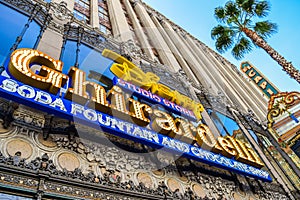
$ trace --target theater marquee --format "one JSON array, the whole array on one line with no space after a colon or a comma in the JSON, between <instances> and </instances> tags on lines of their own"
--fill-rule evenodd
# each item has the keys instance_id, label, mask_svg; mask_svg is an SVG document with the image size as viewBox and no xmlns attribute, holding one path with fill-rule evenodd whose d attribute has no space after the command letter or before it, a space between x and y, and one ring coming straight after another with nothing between
<instances>
[{"instance_id":1,"label":"theater marquee","mask_svg":"<svg viewBox=\"0 0 300 200\"><path fill-rule=\"evenodd\" d=\"M85 72L75 67L70 68L68 75L62 74L63 63L39 51L28 49L18 49L12 53L8 69L11 79L0 75L0 92L1 96L70 120L75 120L92 127L97 128L101 127L104 131L157 148L165 147L169 150L183 155L189 158L215 166L266 181L272 180L268 172L261 170L263 164L258 156L251 147L239 140L229 136L215 138L208 127L204 124L194 123L201 119L202 105L158 82L160 78L153 74L144 72L122 56L108 50L103 51L103 55L115 61L110 70L118 77L113 80L114 86L107 91L99 84L86 80ZM168 111L184 117L175 118L170 114L160 109L151 107L150 103L156 103L162 106ZM33 63L41 66L39 73L35 74L30 68ZM137 95L140 99L144 99L143 104L131 95ZM61 88L65 87L69 83L65 93L61 94Z\"/></svg>"}]
</instances>

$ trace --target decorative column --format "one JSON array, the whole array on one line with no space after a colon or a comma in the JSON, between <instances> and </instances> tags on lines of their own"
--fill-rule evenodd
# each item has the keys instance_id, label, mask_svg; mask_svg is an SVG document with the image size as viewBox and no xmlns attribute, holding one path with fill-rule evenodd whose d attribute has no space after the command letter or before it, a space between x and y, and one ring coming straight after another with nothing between
<instances>
[{"instance_id":1,"label":"decorative column","mask_svg":"<svg viewBox=\"0 0 300 200\"><path fill-rule=\"evenodd\" d=\"M120 0L106 0L108 8L110 21L111 21L112 29L112 31L114 38L122 42L125 42L129 40L133 40L133 38L130 29L120 2Z\"/></svg>"},{"instance_id":2,"label":"decorative column","mask_svg":"<svg viewBox=\"0 0 300 200\"><path fill-rule=\"evenodd\" d=\"M193 72L201 83L208 89L209 88L216 93L217 93L217 89L213 82L211 84L210 78L205 72L203 64L199 63L187 46L185 45L183 41L175 31L171 25L165 20L164 19L161 23L168 35L182 55L192 69Z\"/></svg>"},{"instance_id":3,"label":"decorative column","mask_svg":"<svg viewBox=\"0 0 300 200\"><path fill-rule=\"evenodd\" d=\"M162 36L173 53L177 60L181 66L182 70L183 68L186 73L187 73L188 77L190 77L196 84L200 84L199 83L198 79L197 79L192 71L184 59L181 55L181 54L176 47L160 23L156 15L152 15L151 17L153 21L157 27L160 32Z\"/></svg>"},{"instance_id":4,"label":"decorative column","mask_svg":"<svg viewBox=\"0 0 300 200\"><path fill-rule=\"evenodd\" d=\"M163 64L167 65L173 72L177 72L180 68L180 66L168 46L159 32L153 21L151 19L147 11L139 0L136 0L134 5L134 9L147 32L149 37L150 37L152 44L156 49Z\"/></svg>"},{"instance_id":5,"label":"decorative column","mask_svg":"<svg viewBox=\"0 0 300 200\"><path fill-rule=\"evenodd\" d=\"M99 16L98 11L99 13L98 8L98 0L90 0L90 23L92 27L96 27L99 28Z\"/></svg>"},{"instance_id":6,"label":"decorative column","mask_svg":"<svg viewBox=\"0 0 300 200\"><path fill-rule=\"evenodd\" d=\"M179 36L186 45L194 55L195 57L198 61L199 62L203 63L204 69L210 78L210 81L212 81L214 85L218 87L217 91L222 91L222 93L226 94L227 97L234 97L232 98L227 98L232 102L239 105L246 110L251 106L245 102L239 97L237 91L236 93L236 88L232 88L230 82L234 81L230 79L228 75L227 77L222 76L223 72L222 70L218 70L216 67L216 62L213 60L209 59L207 55L203 55L205 54L196 46L195 42L191 39L189 35L187 34L177 33L180 35ZM232 101L232 99L234 99L237 101Z\"/></svg>"},{"instance_id":7,"label":"decorative column","mask_svg":"<svg viewBox=\"0 0 300 200\"><path fill-rule=\"evenodd\" d=\"M196 40L192 39L190 35L186 34L183 37L185 41L190 47L197 57L199 59L203 62L206 67L207 73L216 78L216 82L223 83L219 89L220 90L226 90L226 94L230 95L230 99L234 99L236 104L237 102L246 112L249 107L255 110L260 119L264 119L266 115L265 111L266 107L265 108L266 102L257 91L249 88L249 84L245 84L235 71L232 71L231 67L225 63L221 63L209 52L203 52L203 49L202 49L196 45ZM249 94L247 99L240 98L240 93ZM255 91L257 95L250 95L254 93Z\"/></svg>"},{"instance_id":8,"label":"decorative column","mask_svg":"<svg viewBox=\"0 0 300 200\"><path fill-rule=\"evenodd\" d=\"M123 0L123 2L126 8L128 14L133 24L134 31L141 45L141 48L144 53L152 60L154 60L155 56L147 39L147 37L143 31L143 29L139 22L137 17L129 1L130 0Z\"/></svg>"}]
</instances>

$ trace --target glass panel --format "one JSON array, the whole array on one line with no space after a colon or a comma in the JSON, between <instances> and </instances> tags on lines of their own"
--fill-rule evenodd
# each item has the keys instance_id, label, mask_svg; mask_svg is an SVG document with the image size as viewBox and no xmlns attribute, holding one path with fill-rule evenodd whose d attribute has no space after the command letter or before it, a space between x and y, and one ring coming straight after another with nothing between
<instances>
[{"instance_id":1,"label":"glass panel","mask_svg":"<svg viewBox=\"0 0 300 200\"><path fill-rule=\"evenodd\" d=\"M100 24L100 31L104 33L107 33L107 28L104 26Z\"/></svg>"},{"instance_id":2,"label":"glass panel","mask_svg":"<svg viewBox=\"0 0 300 200\"><path fill-rule=\"evenodd\" d=\"M0 199L3 200L30 200L33 198L27 198L14 195L4 194L5 193L0 193Z\"/></svg>"},{"instance_id":3,"label":"glass panel","mask_svg":"<svg viewBox=\"0 0 300 200\"><path fill-rule=\"evenodd\" d=\"M224 129L223 125L219 120L216 115L212 114L214 115L211 115L211 117L217 128L222 136L226 136L227 134L226 130Z\"/></svg>"},{"instance_id":4,"label":"glass panel","mask_svg":"<svg viewBox=\"0 0 300 200\"><path fill-rule=\"evenodd\" d=\"M87 22L88 22L88 17L80 12L76 10L74 10L74 13L73 11L75 18L77 18L79 20L83 20Z\"/></svg>"},{"instance_id":5,"label":"glass panel","mask_svg":"<svg viewBox=\"0 0 300 200\"><path fill-rule=\"evenodd\" d=\"M300 156L300 140L299 138L291 148L292 148L292 149L299 158Z\"/></svg>"},{"instance_id":6,"label":"glass panel","mask_svg":"<svg viewBox=\"0 0 300 200\"><path fill-rule=\"evenodd\" d=\"M4 4L0 4L0 13L2 13L0 16L0 25L1 23L0 32L0 45L1 43L0 52L0 63L3 64L3 63L9 52L9 51L13 44L16 40L17 36L21 33L22 29L27 22L28 17L27 17L8 7L3 5Z\"/></svg>"},{"instance_id":7,"label":"glass panel","mask_svg":"<svg viewBox=\"0 0 300 200\"><path fill-rule=\"evenodd\" d=\"M273 166L277 167L277 164L281 166L285 173L286 174L281 177L285 179L286 175L287 176L291 179L299 191L300 187L300 180L298 176L294 172L291 168L290 166L282 156L272 144L268 138L262 135L258 134L258 136L265 148L262 148L265 154L273 164ZM277 172L281 174L282 172L278 168ZM276 165L274 162L272 162L273 160L276 161Z\"/></svg>"},{"instance_id":8,"label":"glass panel","mask_svg":"<svg viewBox=\"0 0 300 200\"><path fill-rule=\"evenodd\" d=\"M228 133L232 136L234 134L238 134L239 129L240 129L237 123L232 119L218 112L215 112L217 116L220 120L223 125Z\"/></svg>"},{"instance_id":9,"label":"glass panel","mask_svg":"<svg viewBox=\"0 0 300 200\"><path fill-rule=\"evenodd\" d=\"M99 6L98 9L98 10L100 13L104 13L105 10L103 10L105 9Z\"/></svg>"},{"instance_id":10,"label":"glass panel","mask_svg":"<svg viewBox=\"0 0 300 200\"><path fill-rule=\"evenodd\" d=\"M1 43L0 52L0 62L2 65L4 61L7 57L11 47L12 47L15 42L17 37L19 36L23 29L25 24L27 23L28 17L2 4L0 4L0 13L6 13L1 15L0 16L0 25L1 23L0 32L0 45ZM22 39L22 40L18 46L18 48L33 48L33 47L40 32L40 27L35 21L31 21L29 28L26 31Z\"/></svg>"},{"instance_id":11,"label":"glass panel","mask_svg":"<svg viewBox=\"0 0 300 200\"><path fill-rule=\"evenodd\" d=\"M75 65L76 53L76 42L74 41L69 41L71 40L67 41L65 47L65 51L63 53L63 57L62 62L64 63L63 66L63 73L66 74L68 73L70 67Z\"/></svg>"},{"instance_id":12,"label":"glass panel","mask_svg":"<svg viewBox=\"0 0 300 200\"><path fill-rule=\"evenodd\" d=\"M239 133L242 133L237 123L231 118L218 112L208 109L207 111L211 118L214 123L222 136L224 136L228 135L236 137L238 134L239 138L241 134Z\"/></svg>"},{"instance_id":13,"label":"glass panel","mask_svg":"<svg viewBox=\"0 0 300 200\"><path fill-rule=\"evenodd\" d=\"M113 61L102 56L101 53L85 45L81 45L80 49L79 60L79 68L86 72L88 76L92 70L96 72L104 75L111 79L115 76L113 74L110 70L110 67L113 62Z\"/></svg>"},{"instance_id":14,"label":"glass panel","mask_svg":"<svg viewBox=\"0 0 300 200\"><path fill-rule=\"evenodd\" d=\"M258 143L258 139L255 133L253 133L255 132L249 129L248 131L257 143Z\"/></svg>"},{"instance_id":15,"label":"glass panel","mask_svg":"<svg viewBox=\"0 0 300 200\"><path fill-rule=\"evenodd\" d=\"M85 71L87 75L87 80L89 80L88 75L93 71L106 76L111 79L115 76L113 74L110 70L110 66L114 62L102 56L101 53L83 44L80 45L80 50L78 59L79 67L81 70ZM69 70L69 68L75 64L77 43L73 41L68 40L66 43L65 50L62 61L64 62L64 64L63 73L67 74Z\"/></svg>"},{"instance_id":16,"label":"glass panel","mask_svg":"<svg viewBox=\"0 0 300 200\"><path fill-rule=\"evenodd\" d=\"M18 47L19 48L33 48L38 36L40 32L41 27L34 21L33 20L30 24L30 27L29 27L24 35L22 40Z\"/></svg>"}]
</instances>

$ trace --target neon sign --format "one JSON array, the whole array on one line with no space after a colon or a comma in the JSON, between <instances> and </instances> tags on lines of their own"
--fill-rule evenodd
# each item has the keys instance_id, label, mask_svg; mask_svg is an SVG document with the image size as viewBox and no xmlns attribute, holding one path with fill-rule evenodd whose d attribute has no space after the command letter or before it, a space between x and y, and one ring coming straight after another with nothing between
<instances>
[{"instance_id":1,"label":"neon sign","mask_svg":"<svg viewBox=\"0 0 300 200\"><path fill-rule=\"evenodd\" d=\"M162 84L158 83L160 79L158 76L150 72L145 73L138 67L128 60L122 56L112 51L106 49L101 53L105 56L117 62L112 65L111 70L116 76L137 86L143 89L149 90L153 93L158 95L163 98L183 107L187 109L191 109L194 113L197 119L201 119L201 113L204 109L202 104L193 100L186 96L181 94L175 90L173 90L166 86Z\"/></svg>"},{"instance_id":2,"label":"neon sign","mask_svg":"<svg viewBox=\"0 0 300 200\"><path fill-rule=\"evenodd\" d=\"M187 157L212 165L230 170L267 181L272 181L268 173L260 169L263 165L257 154L246 144L232 137L221 137L215 138L208 127L204 124L200 124L196 126L188 120L181 118L174 118L169 114L158 109L153 108L146 104L129 97L126 98L122 90L118 85L114 85L108 92L101 85L85 80L85 72L77 68L71 67L67 76L61 73L63 67L62 63L39 51L28 49L19 49L12 53L8 71L18 80L11 79L0 76L0 90L1 96L8 98L27 105L36 107L47 112L52 113L70 120L78 120L82 123L96 128L100 127L110 133L148 145L155 147L165 147L172 151L181 153ZM71 83L64 96L58 94L60 89L66 82L71 77ZM30 68L32 63L41 65L41 71L37 74L33 73Z\"/></svg>"},{"instance_id":3,"label":"neon sign","mask_svg":"<svg viewBox=\"0 0 300 200\"><path fill-rule=\"evenodd\" d=\"M131 83L115 77L113 80L113 84L119 86L126 91L127 91L137 96L147 100L152 103L156 103L160 104L166 108L167 110L185 117L192 120L197 120L193 111L190 110L178 105L173 102L163 98L157 95L152 93L149 91L139 87Z\"/></svg>"}]
</instances>

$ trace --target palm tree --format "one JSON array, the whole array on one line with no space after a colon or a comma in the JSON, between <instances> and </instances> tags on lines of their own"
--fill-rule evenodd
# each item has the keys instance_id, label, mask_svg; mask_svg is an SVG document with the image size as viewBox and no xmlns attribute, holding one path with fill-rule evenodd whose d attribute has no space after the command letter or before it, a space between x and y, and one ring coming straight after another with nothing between
<instances>
[{"instance_id":1,"label":"palm tree","mask_svg":"<svg viewBox=\"0 0 300 200\"><path fill-rule=\"evenodd\" d=\"M254 22L252 18L262 18L267 16L270 10L270 5L267 1L251 0L237 0L233 1L228 1L224 7L219 7L215 8L215 17L221 23L211 30L211 36L215 41L216 49L221 53L223 53L229 49L232 48L231 52L234 57L239 60L247 53L252 50L253 44L260 47L266 51L278 64L282 66L283 70L299 83L300 83L300 73L297 69L266 42L266 38L267 38L277 31L277 25L268 21L262 21Z\"/></svg>"}]
</instances>

